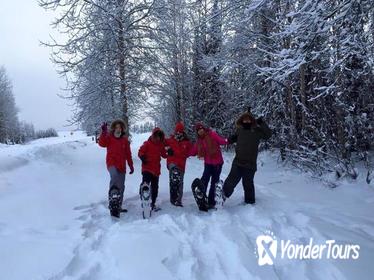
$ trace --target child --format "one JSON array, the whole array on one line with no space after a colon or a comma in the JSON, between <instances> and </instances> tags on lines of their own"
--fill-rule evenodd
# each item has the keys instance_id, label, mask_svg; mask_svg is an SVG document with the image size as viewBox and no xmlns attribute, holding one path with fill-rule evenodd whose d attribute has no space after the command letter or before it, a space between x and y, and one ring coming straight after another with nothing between
<instances>
[{"instance_id":1,"label":"child","mask_svg":"<svg viewBox=\"0 0 374 280\"><path fill-rule=\"evenodd\" d=\"M255 204L255 190L253 180L257 167L257 163L258 147L261 140L268 140L271 136L271 130L263 120L262 118L255 120L250 112L245 112L236 122L237 129L235 134L229 137L229 143L236 143L235 152L235 157L233 161L230 173L224 183L223 189L224 197L230 197L238 183L242 179L244 191L244 202L247 204Z\"/></svg>"},{"instance_id":2,"label":"child","mask_svg":"<svg viewBox=\"0 0 374 280\"><path fill-rule=\"evenodd\" d=\"M107 166L110 176L110 180L109 191L115 186L119 189L120 193L119 206L121 207L123 200L123 195L125 187L124 183L126 174L126 161L129 166L131 175L134 171L133 163L130 146L128 139L125 135L126 128L125 123L121 120L114 120L111 125L109 134L107 128L107 123L103 123L102 128L101 126L102 131L99 140L99 146L107 148L106 162ZM121 212L126 212L126 209L121 209L120 208ZM119 214L113 213L116 217Z\"/></svg>"},{"instance_id":3,"label":"child","mask_svg":"<svg viewBox=\"0 0 374 280\"><path fill-rule=\"evenodd\" d=\"M159 182L159 178L161 171L161 167L160 160L161 162L161 157L166 158L167 156L164 141L165 141L164 132L159 128L157 127L153 129L152 134L147 141L145 141L139 150L138 155L142 162L142 171L143 179L142 183L146 182L146 183L150 184L151 192L151 207L153 211L157 211L161 209L155 205L158 194Z\"/></svg>"},{"instance_id":4,"label":"child","mask_svg":"<svg viewBox=\"0 0 374 280\"><path fill-rule=\"evenodd\" d=\"M208 128L204 127L200 122L195 125L195 130L197 134L198 139L190 152L190 155L197 155L200 159L204 158L204 170L202 175L201 180L205 187L205 193L207 189L210 180L210 187L208 197L208 208L213 209L216 203L215 199L215 195L216 185L219 180L222 168L223 163L223 159L221 150L220 145L227 145L228 143L227 139L223 138L213 131Z\"/></svg>"},{"instance_id":5,"label":"child","mask_svg":"<svg viewBox=\"0 0 374 280\"><path fill-rule=\"evenodd\" d=\"M166 139L167 151L168 155L167 160L167 167L169 171L170 189L170 202L174 205L179 207L183 207L182 201L183 193L183 181L186 163L187 158L189 157L189 153L192 147L192 145L187 136L185 132L185 128L182 122L178 122L175 128L174 135L171 135L170 138ZM177 184L177 190L175 195L174 188L173 184Z\"/></svg>"}]
</instances>

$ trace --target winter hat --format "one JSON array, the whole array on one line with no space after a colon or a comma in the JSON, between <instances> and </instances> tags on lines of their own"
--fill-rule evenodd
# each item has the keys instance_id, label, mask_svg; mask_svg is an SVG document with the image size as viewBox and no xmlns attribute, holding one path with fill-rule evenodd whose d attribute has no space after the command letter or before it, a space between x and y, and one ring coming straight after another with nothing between
<instances>
[{"instance_id":1,"label":"winter hat","mask_svg":"<svg viewBox=\"0 0 374 280\"><path fill-rule=\"evenodd\" d=\"M154 134L158 131L162 131L161 130L159 127L155 127L152 131L152 134Z\"/></svg>"},{"instance_id":2,"label":"winter hat","mask_svg":"<svg viewBox=\"0 0 374 280\"><path fill-rule=\"evenodd\" d=\"M122 132L125 133L127 129L127 128L124 121L121 119L116 119L118 120L114 120L111 124L110 129L111 133L114 133L115 127L119 124L122 128Z\"/></svg>"},{"instance_id":3,"label":"winter hat","mask_svg":"<svg viewBox=\"0 0 374 280\"><path fill-rule=\"evenodd\" d=\"M200 130L200 129L204 129L205 130L206 129L204 125L201 123L196 123L195 126L195 130L196 132Z\"/></svg>"},{"instance_id":4,"label":"winter hat","mask_svg":"<svg viewBox=\"0 0 374 280\"><path fill-rule=\"evenodd\" d=\"M246 112L242 114L239 118L236 123L237 127L238 127L242 126L244 118L245 119L250 119L252 124L255 125L256 121L252 114L250 112Z\"/></svg>"},{"instance_id":5,"label":"winter hat","mask_svg":"<svg viewBox=\"0 0 374 280\"><path fill-rule=\"evenodd\" d=\"M185 129L184 124L182 122L178 122L175 127L175 133L183 133Z\"/></svg>"}]
</instances>

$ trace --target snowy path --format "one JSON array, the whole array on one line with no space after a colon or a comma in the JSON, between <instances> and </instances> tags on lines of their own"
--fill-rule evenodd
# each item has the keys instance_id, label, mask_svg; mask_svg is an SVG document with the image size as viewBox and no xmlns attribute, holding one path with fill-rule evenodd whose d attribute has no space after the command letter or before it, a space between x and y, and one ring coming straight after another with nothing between
<instances>
[{"instance_id":1,"label":"snowy path","mask_svg":"<svg viewBox=\"0 0 374 280\"><path fill-rule=\"evenodd\" d=\"M258 204L254 206L241 206L242 194L241 184L222 210L205 213L197 212L189 187L194 177L201 176L202 162L190 158L185 181L184 209L171 207L168 202L167 175L165 168L161 177L159 201L162 211L158 212L149 220L142 220L137 194L140 177L140 161L135 157L138 147L145 139L146 135L135 135L132 146L136 171L134 175L129 175L126 180L125 203L130 212L116 222L109 218L106 203L108 176L104 163L105 150L98 148L89 138L77 132L74 136L64 134L58 138L35 141L29 145L8 147L0 145L0 279L202 279L372 279L374 254L374 188L361 183L351 184L347 183L336 189L329 189L314 181L306 179L300 173L277 166L276 160L272 155L264 154L260 157L261 165L255 179ZM300 243L308 243L310 236L318 243L323 243L329 238L341 243L359 244L361 248L359 260L295 260L277 259L274 266L258 266L255 254L257 236L271 230L278 239L291 240ZM227 155L222 177L228 174L232 155Z\"/></svg>"}]
</instances>

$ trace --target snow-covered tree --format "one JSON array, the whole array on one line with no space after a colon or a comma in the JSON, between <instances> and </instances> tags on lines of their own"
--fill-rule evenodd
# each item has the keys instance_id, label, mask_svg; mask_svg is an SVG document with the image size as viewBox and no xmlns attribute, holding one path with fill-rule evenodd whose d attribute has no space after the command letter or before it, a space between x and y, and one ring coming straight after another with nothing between
<instances>
[{"instance_id":1,"label":"snow-covered tree","mask_svg":"<svg viewBox=\"0 0 374 280\"><path fill-rule=\"evenodd\" d=\"M156 97L152 105L156 113L154 118L169 132L176 121L187 121L186 114L188 107L189 92L191 84L189 70L189 53L191 46L191 42L188 34L191 24L188 18L188 4L186 0L161 0L156 2L153 13L153 17L154 27L151 33L152 43L154 47L152 54L152 60L150 60L149 75L153 78L154 86L151 91ZM168 115L158 113L164 110L168 110Z\"/></svg>"},{"instance_id":2,"label":"snow-covered tree","mask_svg":"<svg viewBox=\"0 0 374 280\"><path fill-rule=\"evenodd\" d=\"M89 1L68 0L64 1L54 0L40 0L41 7L61 12L52 25L63 33L66 40L62 42L52 42L45 44L53 48L53 60L60 67L60 71L68 80L68 90L71 94L67 96L76 101L78 106L74 121L80 122L89 127L95 126L99 122L106 121L108 117L122 118L128 126L129 116L133 114L142 99L140 95L147 84L147 78L143 73L147 54L146 38L150 27L146 22L154 1L146 0ZM105 113L99 113L102 109Z\"/></svg>"},{"instance_id":3,"label":"snow-covered tree","mask_svg":"<svg viewBox=\"0 0 374 280\"><path fill-rule=\"evenodd\" d=\"M67 40L61 44L53 42L54 59L68 79L71 92L70 97L76 102L77 110L74 120L81 123L86 130L96 130L100 122L122 116L127 122L129 116L135 116L136 109L142 104L142 110L154 119L156 125L170 132L176 121L183 120L190 133L195 122L201 121L225 135L232 133L235 120L240 113L250 106L255 116L264 116L273 128L275 135L268 144L280 150L282 160L290 162L301 168L320 173L330 170L341 176L346 174L354 178L358 176L354 167L358 161L364 161L370 170L374 138L373 128L374 118L373 72L374 54L374 2L369 0L196 0L160 0L152 2L148 0L114 1L42 0L42 7L60 10L61 14L54 25L67 33Z\"/></svg>"},{"instance_id":4,"label":"snow-covered tree","mask_svg":"<svg viewBox=\"0 0 374 280\"><path fill-rule=\"evenodd\" d=\"M20 141L19 127L18 112L12 90L12 85L4 67L0 67L0 143L16 143Z\"/></svg>"}]
</instances>

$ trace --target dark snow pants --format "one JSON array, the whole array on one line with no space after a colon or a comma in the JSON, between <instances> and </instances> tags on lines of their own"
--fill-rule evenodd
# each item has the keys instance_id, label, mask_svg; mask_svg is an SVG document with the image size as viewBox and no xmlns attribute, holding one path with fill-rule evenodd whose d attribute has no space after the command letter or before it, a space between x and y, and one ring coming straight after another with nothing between
<instances>
[{"instance_id":1,"label":"dark snow pants","mask_svg":"<svg viewBox=\"0 0 374 280\"><path fill-rule=\"evenodd\" d=\"M120 172L116 167L112 166L108 168L108 169L110 176L110 181L109 192L111 187L116 186L120 191L120 196L121 194L120 200L121 205L123 201L123 196L125 188L125 184L124 186L126 174L125 172Z\"/></svg>"},{"instance_id":2,"label":"dark snow pants","mask_svg":"<svg viewBox=\"0 0 374 280\"><path fill-rule=\"evenodd\" d=\"M210 180L210 187L208 197L208 204L213 206L216 204L215 199L215 197L216 185L219 180L222 169L222 164L217 165L211 164L205 164L204 167L204 171L201 180L204 185L204 192L206 193L208 186Z\"/></svg>"},{"instance_id":3,"label":"dark snow pants","mask_svg":"<svg viewBox=\"0 0 374 280\"><path fill-rule=\"evenodd\" d=\"M143 175L143 179L142 183L147 182L145 183L150 184L151 194L152 205L155 205L156 200L158 195L159 183L159 176L156 176L149 172L143 172L142 175Z\"/></svg>"},{"instance_id":4,"label":"dark snow pants","mask_svg":"<svg viewBox=\"0 0 374 280\"><path fill-rule=\"evenodd\" d=\"M255 170L239 166L233 163L229 174L224 183L223 190L225 196L230 197L240 180L242 180L243 187L244 191L244 199L245 203L249 203L251 204L255 203L255 190L253 181L254 177L256 171Z\"/></svg>"}]
</instances>

